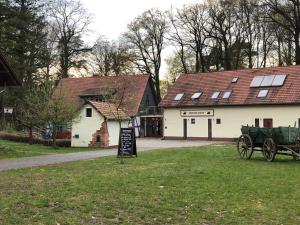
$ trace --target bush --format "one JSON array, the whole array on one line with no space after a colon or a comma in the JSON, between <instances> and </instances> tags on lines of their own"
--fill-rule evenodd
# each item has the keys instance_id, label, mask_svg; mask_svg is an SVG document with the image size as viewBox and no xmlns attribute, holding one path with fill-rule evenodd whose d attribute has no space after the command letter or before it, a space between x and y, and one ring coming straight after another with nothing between
<instances>
[{"instance_id":1,"label":"bush","mask_svg":"<svg viewBox=\"0 0 300 225\"><path fill-rule=\"evenodd\" d=\"M0 132L0 138L2 139L11 141L28 143L29 142L29 138L27 135L15 134L10 133ZM69 139L60 139L56 141L56 145L59 147L71 147L71 140ZM47 140L38 138L34 138L33 140L33 144L42 144L48 146L52 146L52 140Z\"/></svg>"}]
</instances>

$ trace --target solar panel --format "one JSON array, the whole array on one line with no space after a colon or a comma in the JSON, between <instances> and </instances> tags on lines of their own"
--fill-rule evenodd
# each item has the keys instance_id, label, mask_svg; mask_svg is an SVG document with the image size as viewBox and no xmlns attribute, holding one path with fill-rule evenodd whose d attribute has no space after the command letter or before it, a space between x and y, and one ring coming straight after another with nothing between
<instances>
[{"instance_id":1,"label":"solar panel","mask_svg":"<svg viewBox=\"0 0 300 225\"><path fill-rule=\"evenodd\" d=\"M252 81L250 85L250 87L259 87L261 84L264 78L264 76L255 76Z\"/></svg>"},{"instance_id":2,"label":"solar panel","mask_svg":"<svg viewBox=\"0 0 300 225\"><path fill-rule=\"evenodd\" d=\"M257 96L259 98L266 97L268 93L268 90L264 89L266 90L260 90Z\"/></svg>"},{"instance_id":3,"label":"solar panel","mask_svg":"<svg viewBox=\"0 0 300 225\"><path fill-rule=\"evenodd\" d=\"M201 97L200 96L202 95L202 92L196 92L198 93L194 93L191 98L193 99L197 99Z\"/></svg>"},{"instance_id":4,"label":"solar panel","mask_svg":"<svg viewBox=\"0 0 300 225\"><path fill-rule=\"evenodd\" d=\"M286 78L286 75L276 75L272 83L272 86L282 86Z\"/></svg>"},{"instance_id":5,"label":"solar panel","mask_svg":"<svg viewBox=\"0 0 300 225\"><path fill-rule=\"evenodd\" d=\"M265 87L272 86L273 81L275 77L275 75L271 75L267 76L264 76L263 80L260 85L261 87Z\"/></svg>"},{"instance_id":6,"label":"solar panel","mask_svg":"<svg viewBox=\"0 0 300 225\"><path fill-rule=\"evenodd\" d=\"M219 98L218 97L220 93L221 92L214 92L212 96L210 97L213 99Z\"/></svg>"},{"instance_id":7,"label":"solar panel","mask_svg":"<svg viewBox=\"0 0 300 225\"><path fill-rule=\"evenodd\" d=\"M181 99L184 95L184 93L180 93L176 95L174 99L174 100L178 101L181 100Z\"/></svg>"},{"instance_id":8,"label":"solar panel","mask_svg":"<svg viewBox=\"0 0 300 225\"><path fill-rule=\"evenodd\" d=\"M230 91L226 91L225 93L224 91L223 98L224 99L228 99L231 95L232 92Z\"/></svg>"}]
</instances>

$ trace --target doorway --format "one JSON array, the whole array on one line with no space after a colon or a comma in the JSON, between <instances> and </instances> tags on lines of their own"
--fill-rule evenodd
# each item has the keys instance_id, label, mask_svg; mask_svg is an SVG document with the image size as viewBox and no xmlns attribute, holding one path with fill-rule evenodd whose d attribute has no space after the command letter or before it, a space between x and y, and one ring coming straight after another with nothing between
<instances>
[{"instance_id":1,"label":"doorway","mask_svg":"<svg viewBox=\"0 0 300 225\"><path fill-rule=\"evenodd\" d=\"M208 119L208 140L212 140L212 119Z\"/></svg>"},{"instance_id":2,"label":"doorway","mask_svg":"<svg viewBox=\"0 0 300 225\"><path fill-rule=\"evenodd\" d=\"M187 119L184 119L183 122L183 138L186 139L187 139Z\"/></svg>"}]
</instances>

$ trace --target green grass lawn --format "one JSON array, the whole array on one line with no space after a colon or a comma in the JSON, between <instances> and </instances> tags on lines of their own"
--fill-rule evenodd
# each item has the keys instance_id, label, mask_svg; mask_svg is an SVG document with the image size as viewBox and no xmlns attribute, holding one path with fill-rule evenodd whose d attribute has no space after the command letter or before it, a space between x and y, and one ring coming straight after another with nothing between
<instances>
[{"instance_id":1,"label":"green grass lawn","mask_svg":"<svg viewBox=\"0 0 300 225\"><path fill-rule=\"evenodd\" d=\"M26 157L33 156L50 154L59 153L64 153L77 152L84 151L99 150L99 148L74 148L60 147L54 148L50 146L46 146L38 144L36 144L30 145L26 143L16 142L9 141L0 139L0 160L2 159L11 158Z\"/></svg>"},{"instance_id":2,"label":"green grass lawn","mask_svg":"<svg viewBox=\"0 0 300 225\"><path fill-rule=\"evenodd\" d=\"M111 225L118 224L139 225L150 224L200 224L204 225L219 224L237 225L248 224L300 224L300 162L296 162L289 158L283 158L277 159L272 163L265 162L260 153L255 153L252 160L244 161L238 158L235 146L231 145L206 147L164 150L140 153L138 158L127 159L124 165L119 164L115 157L110 157L31 169L4 172L0 172L0 224L52 224L100 224Z\"/></svg>"}]
</instances>

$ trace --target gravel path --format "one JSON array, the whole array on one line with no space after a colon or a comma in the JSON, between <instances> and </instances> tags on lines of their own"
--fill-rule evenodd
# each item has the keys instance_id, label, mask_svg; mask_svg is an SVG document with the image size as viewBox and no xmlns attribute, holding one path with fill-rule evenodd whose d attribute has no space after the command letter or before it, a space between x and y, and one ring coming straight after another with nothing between
<instances>
[{"instance_id":1,"label":"gravel path","mask_svg":"<svg viewBox=\"0 0 300 225\"><path fill-rule=\"evenodd\" d=\"M0 160L0 171L3 171L15 169L26 168L39 166L43 166L52 164L56 164L75 161L91 159L108 156L112 156L117 155L117 148L111 149L95 151L78 152L74 153L58 154L45 155L41 156L27 157L14 159L10 159ZM152 150L157 149L185 147L190 147L203 146L213 144L217 142L195 141L177 141L169 140L151 139L144 138L146 139L137 139L137 144L138 152Z\"/></svg>"}]
</instances>

